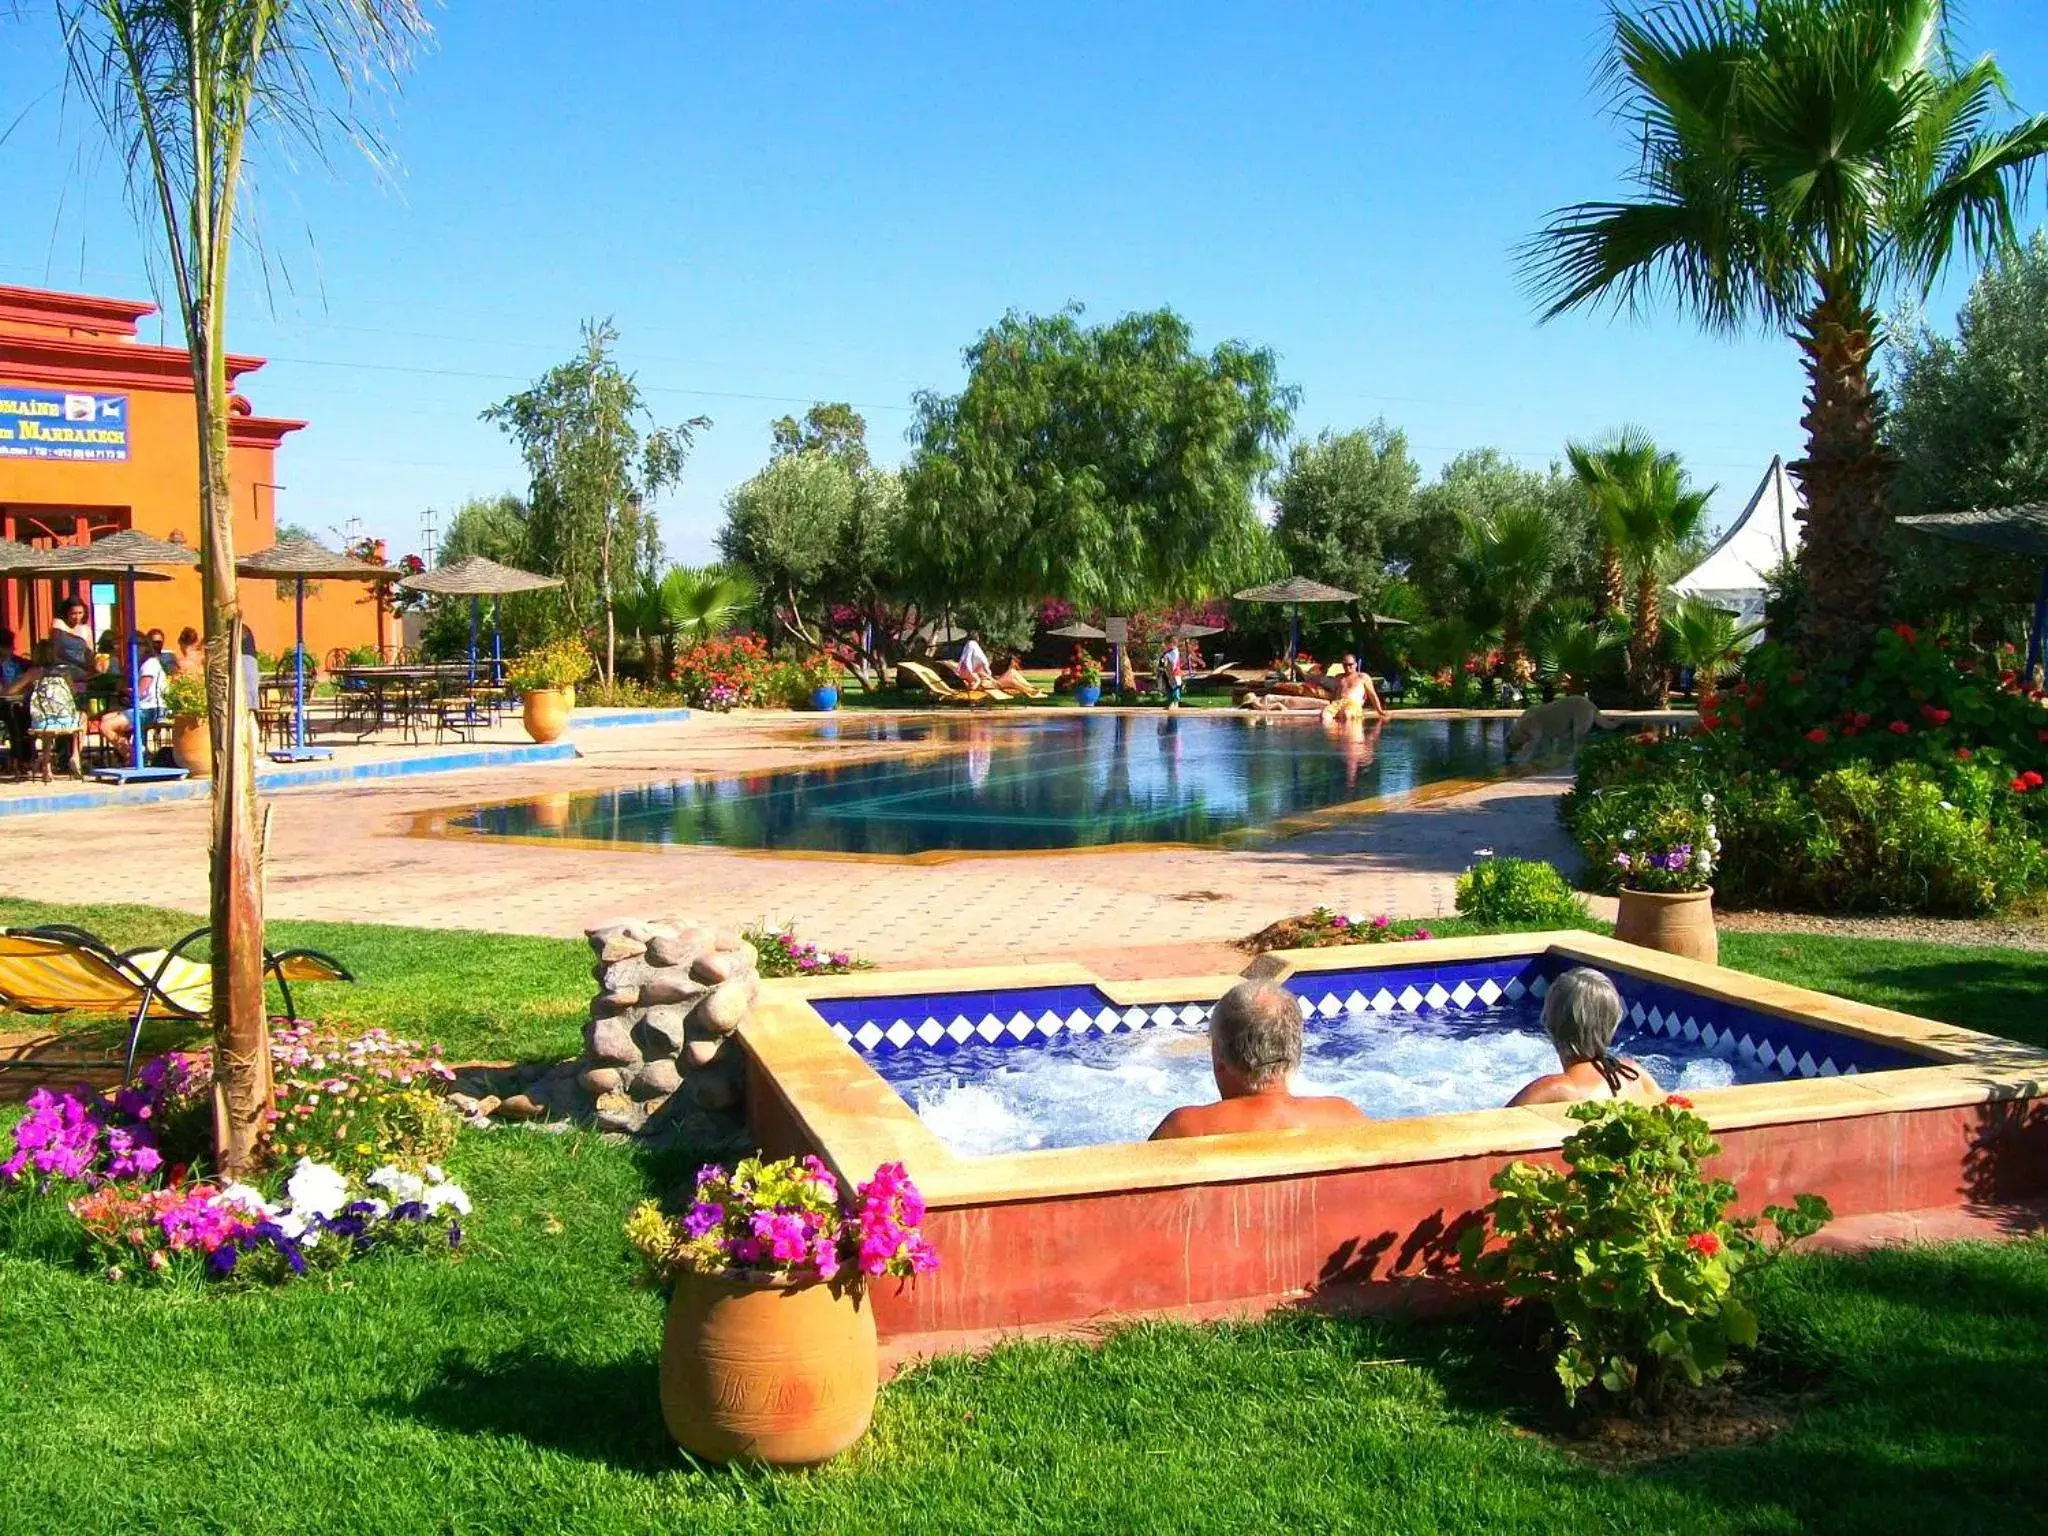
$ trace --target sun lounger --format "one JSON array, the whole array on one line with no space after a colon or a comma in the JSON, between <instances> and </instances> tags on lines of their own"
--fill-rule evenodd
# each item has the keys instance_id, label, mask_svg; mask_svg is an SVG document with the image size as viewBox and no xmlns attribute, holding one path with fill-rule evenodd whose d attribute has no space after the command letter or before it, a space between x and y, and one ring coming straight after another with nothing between
<instances>
[{"instance_id":1,"label":"sun lounger","mask_svg":"<svg viewBox=\"0 0 2048 1536\"><path fill-rule=\"evenodd\" d=\"M184 953L209 933L201 927L168 948L117 952L91 933L70 925L52 925L0 933L0 1008L30 1014L133 1012L124 1067L124 1082L132 1073L141 1029L150 1012L191 1020L207 1018L212 1004L212 971L207 964ZM290 982L353 981L353 975L337 960L310 949L265 952L264 971L280 988L286 1016L294 1016ZM94 1061L33 1058L0 1062L0 1069L22 1065L37 1068L101 1065Z\"/></svg>"},{"instance_id":2,"label":"sun lounger","mask_svg":"<svg viewBox=\"0 0 2048 1536\"><path fill-rule=\"evenodd\" d=\"M956 687L946 681L930 667L917 662L905 660L897 663L899 688L903 687L903 678L908 677L927 693L942 702L972 704L985 703L997 696L983 689L969 689Z\"/></svg>"}]
</instances>

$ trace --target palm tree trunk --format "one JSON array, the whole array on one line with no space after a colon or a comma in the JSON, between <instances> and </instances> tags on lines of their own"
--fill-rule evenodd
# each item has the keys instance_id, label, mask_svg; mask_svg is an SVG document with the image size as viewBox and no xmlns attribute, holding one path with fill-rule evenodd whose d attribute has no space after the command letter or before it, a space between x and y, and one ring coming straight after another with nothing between
<instances>
[{"instance_id":1,"label":"palm tree trunk","mask_svg":"<svg viewBox=\"0 0 2048 1536\"><path fill-rule=\"evenodd\" d=\"M1626 589L1624 565L1620 550L1612 540L1602 539L1600 550L1600 585L1595 597L1594 619L1596 623L1603 622L1611 616L1624 611L1626 606Z\"/></svg>"},{"instance_id":2,"label":"palm tree trunk","mask_svg":"<svg viewBox=\"0 0 2048 1536\"><path fill-rule=\"evenodd\" d=\"M1638 708L1662 708L1666 702L1665 680L1659 650L1662 635L1661 614L1661 581L1655 568L1646 566L1638 575L1635 611L1631 638L1629 663L1631 704Z\"/></svg>"},{"instance_id":3,"label":"palm tree trunk","mask_svg":"<svg viewBox=\"0 0 2048 1536\"><path fill-rule=\"evenodd\" d=\"M253 742L249 721L255 701L243 696L240 648L241 622L234 550L229 438L229 399L218 309L209 303L195 328L200 345L194 346L195 404L201 451L202 585L210 691L209 735L215 764L209 868L213 1030L215 1045L215 1142L221 1172L234 1176L255 1168L273 1094L262 964L263 928Z\"/></svg>"},{"instance_id":4,"label":"palm tree trunk","mask_svg":"<svg viewBox=\"0 0 2048 1536\"><path fill-rule=\"evenodd\" d=\"M1794 331L1810 381L1802 424L1808 435L1807 456L1787 466L1805 495L1804 534L1798 558L1808 591L1797 644L1807 662L1859 658L1886 617L1892 579L1886 506L1894 459L1879 441L1883 402L1872 372L1873 355L1880 340L1879 321L1852 288L1824 293Z\"/></svg>"},{"instance_id":5,"label":"palm tree trunk","mask_svg":"<svg viewBox=\"0 0 2048 1536\"><path fill-rule=\"evenodd\" d=\"M1524 655L1524 620L1521 614L1511 611L1503 614L1502 629L1502 670L1511 680L1518 676L1518 666Z\"/></svg>"}]
</instances>

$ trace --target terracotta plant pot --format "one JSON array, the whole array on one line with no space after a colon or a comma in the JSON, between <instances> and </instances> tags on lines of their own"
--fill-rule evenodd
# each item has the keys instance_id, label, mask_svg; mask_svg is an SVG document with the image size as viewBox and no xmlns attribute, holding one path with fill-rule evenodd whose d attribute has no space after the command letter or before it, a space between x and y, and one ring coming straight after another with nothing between
<instances>
[{"instance_id":1,"label":"terracotta plant pot","mask_svg":"<svg viewBox=\"0 0 2048 1536\"><path fill-rule=\"evenodd\" d=\"M1615 932L1616 939L1709 964L1718 963L1718 939L1713 916L1711 888L1695 892L1670 893L1621 890Z\"/></svg>"},{"instance_id":2,"label":"terracotta plant pot","mask_svg":"<svg viewBox=\"0 0 2048 1536\"><path fill-rule=\"evenodd\" d=\"M211 777L212 753L207 716L201 715L181 715L173 717L171 727L171 747L174 761L194 778Z\"/></svg>"},{"instance_id":3,"label":"terracotta plant pot","mask_svg":"<svg viewBox=\"0 0 2048 1536\"><path fill-rule=\"evenodd\" d=\"M525 729L535 742L544 744L555 741L563 734L573 709L573 693L558 689L531 689L522 696L522 718Z\"/></svg>"},{"instance_id":4,"label":"terracotta plant pot","mask_svg":"<svg viewBox=\"0 0 2048 1536\"><path fill-rule=\"evenodd\" d=\"M779 1466L809 1465L828 1460L854 1445L869 1428L878 1382L877 1338L873 1314L858 1286L837 1292L827 1284L759 1285L721 1276L685 1275L676 1283L666 1319L660 1365L660 1395L665 1424L678 1443L697 1457L716 1462L746 1461Z\"/></svg>"}]
</instances>

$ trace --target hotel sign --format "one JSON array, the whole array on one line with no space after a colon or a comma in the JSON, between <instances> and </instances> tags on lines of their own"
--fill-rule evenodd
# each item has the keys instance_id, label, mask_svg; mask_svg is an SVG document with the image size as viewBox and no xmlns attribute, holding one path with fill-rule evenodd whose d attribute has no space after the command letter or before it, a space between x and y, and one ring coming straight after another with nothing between
<instances>
[{"instance_id":1,"label":"hotel sign","mask_svg":"<svg viewBox=\"0 0 2048 1536\"><path fill-rule=\"evenodd\" d=\"M129 456L127 395L43 390L0 384L0 459L21 458L100 462L125 462Z\"/></svg>"}]
</instances>

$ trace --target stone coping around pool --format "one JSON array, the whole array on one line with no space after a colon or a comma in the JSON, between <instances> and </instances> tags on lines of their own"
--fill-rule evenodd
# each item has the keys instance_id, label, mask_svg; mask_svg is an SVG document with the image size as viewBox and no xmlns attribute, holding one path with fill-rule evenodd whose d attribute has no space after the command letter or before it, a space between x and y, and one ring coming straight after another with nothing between
<instances>
[{"instance_id":1,"label":"stone coping around pool","mask_svg":"<svg viewBox=\"0 0 2048 1536\"><path fill-rule=\"evenodd\" d=\"M1404 1163L1555 1152L1575 1127L1562 1105L1505 1108L1371 1122L1355 1130L1254 1133L969 1157L950 1151L857 1050L837 1037L811 1001L1091 985L1118 1006L1215 999L1241 978L1216 975L1125 981L1104 979L1076 964L994 966L764 981L761 1003L739 1035L751 1061L750 1093L773 1097L753 1107L758 1119L790 1125L846 1179L864 1179L883 1163L903 1162L931 1205L939 1208L1282 1178ZM1284 952L1295 974L1423 967L1526 956L1593 965L1927 1059L1928 1066L1697 1090L1689 1096L1717 1132L1785 1122L1821 1121L2036 1098L2048 1092L2048 1053L1999 1038L1573 930Z\"/></svg>"}]
</instances>

